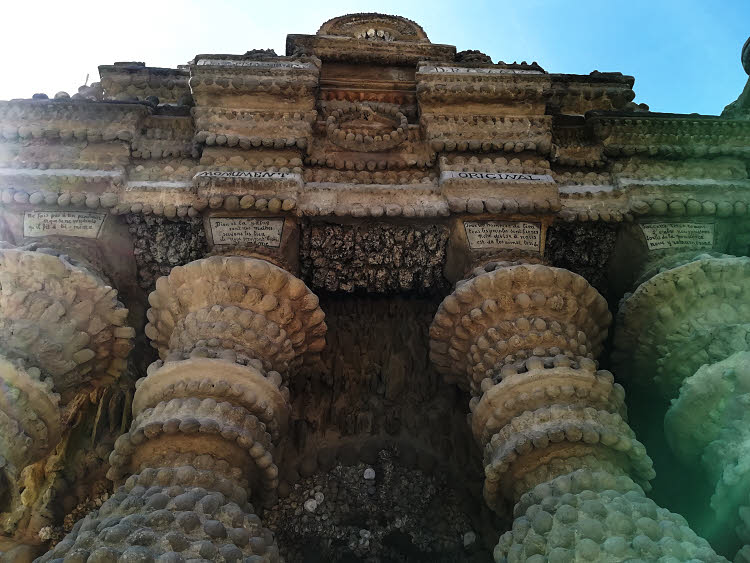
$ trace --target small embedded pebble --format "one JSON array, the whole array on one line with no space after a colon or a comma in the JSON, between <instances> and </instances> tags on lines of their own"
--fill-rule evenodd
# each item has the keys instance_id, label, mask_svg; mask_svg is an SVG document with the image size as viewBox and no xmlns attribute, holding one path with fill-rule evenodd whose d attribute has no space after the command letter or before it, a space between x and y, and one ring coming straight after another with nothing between
<instances>
[{"instance_id":1,"label":"small embedded pebble","mask_svg":"<svg viewBox=\"0 0 750 563\"><path fill-rule=\"evenodd\" d=\"M464 534L463 539L463 543L464 547L468 547L475 543L476 539L476 535L473 531L469 531Z\"/></svg>"},{"instance_id":2,"label":"small embedded pebble","mask_svg":"<svg viewBox=\"0 0 750 563\"><path fill-rule=\"evenodd\" d=\"M309 500L305 501L304 506L305 510L311 513L314 513L318 506L318 504L315 499L307 499Z\"/></svg>"},{"instance_id":3,"label":"small embedded pebble","mask_svg":"<svg viewBox=\"0 0 750 563\"><path fill-rule=\"evenodd\" d=\"M363 474L365 480L374 480L376 475L374 469L370 468L366 468L364 472L364 476Z\"/></svg>"}]
</instances>

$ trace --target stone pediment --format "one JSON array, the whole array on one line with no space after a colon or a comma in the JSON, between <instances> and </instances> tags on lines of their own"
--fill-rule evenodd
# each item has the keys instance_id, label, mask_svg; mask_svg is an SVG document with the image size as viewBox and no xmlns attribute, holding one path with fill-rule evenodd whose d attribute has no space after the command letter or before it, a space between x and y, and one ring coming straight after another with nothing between
<instances>
[{"instance_id":1,"label":"stone pediment","mask_svg":"<svg viewBox=\"0 0 750 563\"><path fill-rule=\"evenodd\" d=\"M351 14L331 19L323 24L318 31L316 35L325 36L339 36L376 41L403 41L429 43L429 39L423 29L415 22L403 17L374 13L364 13L360 14Z\"/></svg>"}]
</instances>

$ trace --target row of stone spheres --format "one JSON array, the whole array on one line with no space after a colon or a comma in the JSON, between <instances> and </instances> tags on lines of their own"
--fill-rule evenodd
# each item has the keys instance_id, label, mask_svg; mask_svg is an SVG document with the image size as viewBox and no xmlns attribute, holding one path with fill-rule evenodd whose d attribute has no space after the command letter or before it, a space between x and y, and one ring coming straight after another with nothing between
<instances>
[{"instance_id":1,"label":"row of stone spheres","mask_svg":"<svg viewBox=\"0 0 750 563\"><path fill-rule=\"evenodd\" d=\"M620 73L552 74L534 62L495 63L484 53L431 43L421 26L402 17L355 13L326 21L315 35L288 35L285 57L264 49L238 55L202 54L174 70L125 61L99 67L100 81L67 93L0 101L0 562L409 562L750 561L750 86L719 116L654 113L634 102L633 78ZM750 40L742 49L742 65L750 75Z\"/></svg>"}]
</instances>

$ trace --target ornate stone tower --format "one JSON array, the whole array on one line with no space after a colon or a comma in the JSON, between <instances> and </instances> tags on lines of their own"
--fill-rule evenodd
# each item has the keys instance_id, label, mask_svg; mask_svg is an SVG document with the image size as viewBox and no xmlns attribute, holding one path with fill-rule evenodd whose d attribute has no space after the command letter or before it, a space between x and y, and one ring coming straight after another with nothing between
<instances>
[{"instance_id":1,"label":"ornate stone tower","mask_svg":"<svg viewBox=\"0 0 750 563\"><path fill-rule=\"evenodd\" d=\"M125 61L99 67L100 81L69 94L0 101L0 561L245 561L701 561L750 560L747 408L750 328L750 126L746 91L720 117L653 113L634 103L633 78L619 73L555 74L534 63L495 63L485 54L432 43L421 26L403 17L355 13L326 21L315 35L288 35L285 56L263 49L236 55L201 54L174 70ZM670 495L672 480L691 488L690 503Z\"/></svg>"}]
</instances>

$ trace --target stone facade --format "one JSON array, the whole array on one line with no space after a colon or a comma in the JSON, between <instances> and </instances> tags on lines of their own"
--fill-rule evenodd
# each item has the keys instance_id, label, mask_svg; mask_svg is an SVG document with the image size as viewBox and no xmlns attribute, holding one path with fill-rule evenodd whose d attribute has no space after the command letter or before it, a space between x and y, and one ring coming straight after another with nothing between
<instances>
[{"instance_id":1,"label":"stone facade","mask_svg":"<svg viewBox=\"0 0 750 563\"><path fill-rule=\"evenodd\" d=\"M750 120L747 90L718 117L654 113L634 103L633 78L619 73L553 74L534 63L495 63L484 53L435 44L415 21L378 14L354 14L331 19L314 35L288 35L285 56L263 49L240 55L202 54L175 70L129 61L99 67L101 81L67 93L0 102L0 560L5 561L440 561L750 561L750 442L746 415L750 386ZM667 494L676 475L690 490L676 501ZM747 43L741 61L750 73Z\"/></svg>"}]
</instances>

